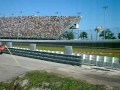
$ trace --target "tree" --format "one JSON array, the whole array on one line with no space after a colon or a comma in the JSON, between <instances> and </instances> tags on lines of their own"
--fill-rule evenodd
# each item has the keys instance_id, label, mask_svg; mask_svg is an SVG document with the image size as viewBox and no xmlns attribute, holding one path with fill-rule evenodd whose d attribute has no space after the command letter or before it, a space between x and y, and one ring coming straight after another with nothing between
<instances>
[{"instance_id":1,"label":"tree","mask_svg":"<svg viewBox=\"0 0 120 90\"><path fill-rule=\"evenodd\" d=\"M83 31L84 32L81 32L79 37L82 39L86 39L87 37L87 33Z\"/></svg>"},{"instance_id":2,"label":"tree","mask_svg":"<svg viewBox=\"0 0 120 90\"><path fill-rule=\"evenodd\" d=\"M72 39L74 39L74 35L73 32L68 32L66 31L63 35L63 37L69 40Z\"/></svg>"},{"instance_id":3,"label":"tree","mask_svg":"<svg viewBox=\"0 0 120 90\"><path fill-rule=\"evenodd\" d=\"M118 33L118 39L120 39L120 33Z\"/></svg>"},{"instance_id":4,"label":"tree","mask_svg":"<svg viewBox=\"0 0 120 90\"><path fill-rule=\"evenodd\" d=\"M99 33L103 30L102 26L99 26L95 28L96 33L97 35L96 34L96 39L99 40Z\"/></svg>"},{"instance_id":5,"label":"tree","mask_svg":"<svg viewBox=\"0 0 120 90\"><path fill-rule=\"evenodd\" d=\"M105 36L105 39L116 39L116 36L115 38L114 33L111 33L113 32L109 30L111 29L107 29L103 31L102 31L100 35L99 36L104 38Z\"/></svg>"}]
</instances>

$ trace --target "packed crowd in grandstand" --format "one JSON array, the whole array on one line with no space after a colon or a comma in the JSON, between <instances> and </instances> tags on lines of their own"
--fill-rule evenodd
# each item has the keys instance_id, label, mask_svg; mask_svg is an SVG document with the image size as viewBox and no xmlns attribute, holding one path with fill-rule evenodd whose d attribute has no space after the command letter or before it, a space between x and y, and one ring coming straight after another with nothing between
<instances>
[{"instance_id":1,"label":"packed crowd in grandstand","mask_svg":"<svg viewBox=\"0 0 120 90\"><path fill-rule=\"evenodd\" d=\"M15 17L0 17L0 38L40 38L53 39L58 38L59 35L64 32L64 31L69 29L71 25L76 24L74 23L79 22L80 18L79 16L19 16Z\"/></svg>"}]
</instances>

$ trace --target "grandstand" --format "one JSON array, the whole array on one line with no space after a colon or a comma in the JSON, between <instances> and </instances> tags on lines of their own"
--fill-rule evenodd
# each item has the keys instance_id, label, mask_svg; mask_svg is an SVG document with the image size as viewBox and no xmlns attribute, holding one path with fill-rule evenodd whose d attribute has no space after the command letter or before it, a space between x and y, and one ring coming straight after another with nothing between
<instances>
[{"instance_id":1,"label":"grandstand","mask_svg":"<svg viewBox=\"0 0 120 90\"><path fill-rule=\"evenodd\" d=\"M19 39L17 38L22 39L60 39L60 38L64 32L64 31L69 30L71 26L78 24L80 20L80 16L19 16L15 17L0 17L0 38L3 39Z\"/></svg>"}]
</instances>

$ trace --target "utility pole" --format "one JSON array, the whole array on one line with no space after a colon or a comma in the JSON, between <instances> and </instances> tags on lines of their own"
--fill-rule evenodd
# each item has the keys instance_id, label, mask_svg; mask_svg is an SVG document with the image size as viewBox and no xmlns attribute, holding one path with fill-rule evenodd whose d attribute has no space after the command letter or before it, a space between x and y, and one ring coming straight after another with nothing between
<instances>
[{"instance_id":1,"label":"utility pole","mask_svg":"<svg viewBox=\"0 0 120 90\"><path fill-rule=\"evenodd\" d=\"M106 11L108 8L108 6L103 6L104 12L104 41L105 39L106 34L105 36L106 23Z\"/></svg>"}]
</instances>

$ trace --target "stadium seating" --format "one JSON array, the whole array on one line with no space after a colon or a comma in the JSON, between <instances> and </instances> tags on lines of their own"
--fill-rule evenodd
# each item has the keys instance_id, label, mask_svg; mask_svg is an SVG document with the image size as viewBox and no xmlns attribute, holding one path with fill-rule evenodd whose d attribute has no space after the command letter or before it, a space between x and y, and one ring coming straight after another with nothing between
<instances>
[{"instance_id":1,"label":"stadium seating","mask_svg":"<svg viewBox=\"0 0 120 90\"><path fill-rule=\"evenodd\" d=\"M73 25L77 22L79 22L80 18L79 16L19 16L15 17L0 17L0 38L12 39L16 38L23 39L56 39L66 30L67 30Z\"/></svg>"}]
</instances>

